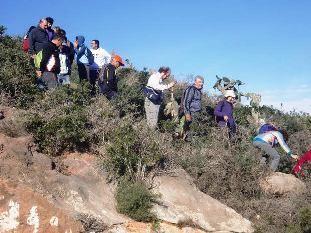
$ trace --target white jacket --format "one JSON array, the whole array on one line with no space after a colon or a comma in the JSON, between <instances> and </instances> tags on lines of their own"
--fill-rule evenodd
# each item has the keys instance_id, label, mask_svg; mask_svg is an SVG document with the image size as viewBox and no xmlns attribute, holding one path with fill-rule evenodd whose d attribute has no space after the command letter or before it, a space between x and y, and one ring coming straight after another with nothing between
<instances>
[{"instance_id":1,"label":"white jacket","mask_svg":"<svg viewBox=\"0 0 311 233\"><path fill-rule=\"evenodd\" d=\"M156 90L158 90L162 91L170 88L172 86L170 85L163 84L163 79L162 81L161 74L158 72L153 74L149 77L147 85L148 86Z\"/></svg>"},{"instance_id":2,"label":"white jacket","mask_svg":"<svg viewBox=\"0 0 311 233\"><path fill-rule=\"evenodd\" d=\"M111 55L104 49L103 48L99 48L95 50L94 49L90 49L94 57L94 62L91 66L90 64L90 69L94 70L101 69L104 65L109 63L111 59Z\"/></svg>"}]
</instances>

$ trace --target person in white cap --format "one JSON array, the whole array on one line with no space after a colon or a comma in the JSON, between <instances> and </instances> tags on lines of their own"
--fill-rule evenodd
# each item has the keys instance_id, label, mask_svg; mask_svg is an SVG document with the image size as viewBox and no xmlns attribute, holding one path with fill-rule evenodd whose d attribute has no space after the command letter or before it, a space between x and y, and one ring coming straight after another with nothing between
<instances>
[{"instance_id":1,"label":"person in white cap","mask_svg":"<svg viewBox=\"0 0 311 233\"><path fill-rule=\"evenodd\" d=\"M228 128L229 130L229 138L232 138L236 132L236 125L235 120L233 114L233 104L236 100L236 96L233 90L226 90L224 94L225 98L217 104L217 105L214 110L214 113L216 121L219 127L224 128Z\"/></svg>"}]
</instances>

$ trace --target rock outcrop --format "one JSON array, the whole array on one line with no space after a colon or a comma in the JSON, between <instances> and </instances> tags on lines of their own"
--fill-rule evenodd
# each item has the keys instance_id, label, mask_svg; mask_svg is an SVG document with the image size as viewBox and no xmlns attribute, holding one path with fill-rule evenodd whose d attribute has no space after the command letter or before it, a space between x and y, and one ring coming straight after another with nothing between
<instances>
[{"instance_id":1,"label":"rock outcrop","mask_svg":"<svg viewBox=\"0 0 311 233\"><path fill-rule=\"evenodd\" d=\"M276 172L271 175L267 177L260 181L260 186L264 192L277 195L297 195L305 193L307 189L305 183L300 180L293 175L279 172Z\"/></svg>"},{"instance_id":2,"label":"rock outcrop","mask_svg":"<svg viewBox=\"0 0 311 233\"><path fill-rule=\"evenodd\" d=\"M188 225L203 229L209 232L253 232L251 222L244 218L232 209L207 195L197 189L189 175L183 170L177 170L173 176L158 176L155 181L158 186L154 189L161 195L161 204L156 205L154 208L158 218L164 221L180 225Z\"/></svg>"}]
</instances>

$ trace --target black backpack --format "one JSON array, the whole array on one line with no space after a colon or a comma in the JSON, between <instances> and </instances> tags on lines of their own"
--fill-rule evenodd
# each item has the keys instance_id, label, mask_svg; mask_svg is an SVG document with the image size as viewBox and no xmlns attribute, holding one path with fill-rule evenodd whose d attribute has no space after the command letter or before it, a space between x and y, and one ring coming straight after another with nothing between
<instances>
[{"instance_id":1,"label":"black backpack","mask_svg":"<svg viewBox=\"0 0 311 233\"><path fill-rule=\"evenodd\" d=\"M178 111L178 115L180 118L184 116L184 101L185 95L187 90L193 87L194 86L191 86L187 87L185 91L183 93L179 107Z\"/></svg>"}]
</instances>

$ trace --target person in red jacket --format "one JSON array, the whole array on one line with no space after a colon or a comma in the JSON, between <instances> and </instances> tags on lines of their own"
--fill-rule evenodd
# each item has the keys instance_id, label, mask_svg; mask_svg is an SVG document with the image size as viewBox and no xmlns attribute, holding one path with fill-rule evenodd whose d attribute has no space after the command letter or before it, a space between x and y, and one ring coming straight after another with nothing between
<instances>
[{"instance_id":1,"label":"person in red jacket","mask_svg":"<svg viewBox=\"0 0 311 233\"><path fill-rule=\"evenodd\" d=\"M301 173L301 170L304 164L311 164L311 148L310 150L303 154L299 159L295 165L292 170L292 172L295 176L299 176L298 175L300 172L303 177L304 175L305 174ZM310 167L309 168L310 170Z\"/></svg>"}]
</instances>

